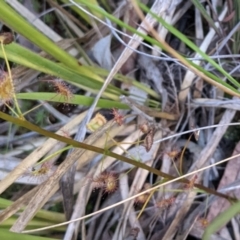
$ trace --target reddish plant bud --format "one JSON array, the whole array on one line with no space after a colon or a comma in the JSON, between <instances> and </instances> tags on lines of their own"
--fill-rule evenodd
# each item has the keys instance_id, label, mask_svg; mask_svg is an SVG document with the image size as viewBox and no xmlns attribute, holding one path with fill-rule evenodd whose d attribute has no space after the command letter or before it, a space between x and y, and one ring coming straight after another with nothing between
<instances>
[{"instance_id":1,"label":"reddish plant bud","mask_svg":"<svg viewBox=\"0 0 240 240\"><path fill-rule=\"evenodd\" d=\"M120 127L123 123L123 119L124 117L120 114L119 113L115 108L114 110L113 108L112 113L114 117L114 121L118 123L118 124Z\"/></svg>"},{"instance_id":2,"label":"reddish plant bud","mask_svg":"<svg viewBox=\"0 0 240 240\"><path fill-rule=\"evenodd\" d=\"M164 199L156 203L156 206L159 208L165 209L169 207L169 206L173 204L176 198L174 197L172 197L168 199Z\"/></svg>"},{"instance_id":3,"label":"reddish plant bud","mask_svg":"<svg viewBox=\"0 0 240 240\"><path fill-rule=\"evenodd\" d=\"M182 152L179 150L173 150L169 152L166 152L166 153L169 157L170 158L172 159L170 160L177 161L181 155Z\"/></svg>"},{"instance_id":4,"label":"reddish plant bud","mask_svg":"<svg viewBox=\"0 0 240 240\"><path fill-rule=\"evenodd\" d=\"M197 175L194 175L193 177L188 184L185 185L184 189L187 190L191 190L194 186L195 182L197 179Z\"/></svg>"}]
</instances>

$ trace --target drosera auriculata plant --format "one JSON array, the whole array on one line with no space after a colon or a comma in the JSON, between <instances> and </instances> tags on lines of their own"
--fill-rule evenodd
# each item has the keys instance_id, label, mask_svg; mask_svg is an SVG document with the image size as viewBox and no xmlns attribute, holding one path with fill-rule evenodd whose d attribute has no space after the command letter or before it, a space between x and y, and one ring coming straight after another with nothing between
<instances>
[{"instance_id":1,"label":"drosera auriculata plant","mask_svg":"<svg viewBox=\"0 0 240 240\"><path fill-rule=\"evenodd\" d=\"M7 57L4 47L4 45L10 44L13 42L14 38L13 34L10 32L5 32L0 34L0 43L4 58L7 67L8 73L4 71L0 71L0 102L5 105L18 117L23 119L24 118L22 113L21 112L16 96L16 92L13 80L9 63ZM8 104L12 102L14 102L17 112Z\"/></svg>"},{"instance_id":2,"label":"drosera auriculata plant","mask_svg":"<svg viewBox=\"0 0 240 240\"><path fill-rule=\"evenodd\" d=\"M39 180L39 182L42 182L48 179L54 173L57 168L51 161L46 161L40 164L38 162L35 166L30 169L29 168L23 176L29 176L30 180L29 180L31 183L31 178L35 178Z\"/></svg>"},{"instance_id":3,"label":"drosera auriculata plant","mask_svg":"<svg viewBox=\"0 0 240 240\"><path fill-rule=\"evenodd\" d=\"M201 217L197 219L199 220L197 221L201 226L202 228L206 228L209 224L209 222L205 217Z\"/></svg>"},{"instance_id":4,"label":"drosera auriculata plant","mask_svg":"<svg viewBox=\"0 0 240 240\"><path fill-rule=\"evenodd\" d=\"M112 172L106 172L108 171L104 172L103 172L98 176L92 179L93 188L96 189L103 189L103 192L104 194L107 193L109 194L115 192L118 188L118 175L116 173Z\"/></svg>"},{"instance_id":5,"label":"drosera auriculata plant","mask_svg":"<svg viewBox=\"0 0 240 240\"><path fill-rule=\"evenodd\" d=\"M57 94L58 95L62 96L64 101L64 104L69 104L74 95L70 85L69 85L63 80L59 78L54 78L50 79L43 80L41 81L45 81L49 83L53 86L54 90Z\"/></svg>"},{"instance_id":6,"label":"drosera auriculata plant","mask_svg":"<svg viewBox=\"0 0 240 240\"><path fill-rule=\"evenodd\" d=\"M119 126L123 125L124 116L120 114L118 110L114 108L113 107L112 114L114 116L114 120L117 124L118 123Z\"/></svg>"}]
</instances>

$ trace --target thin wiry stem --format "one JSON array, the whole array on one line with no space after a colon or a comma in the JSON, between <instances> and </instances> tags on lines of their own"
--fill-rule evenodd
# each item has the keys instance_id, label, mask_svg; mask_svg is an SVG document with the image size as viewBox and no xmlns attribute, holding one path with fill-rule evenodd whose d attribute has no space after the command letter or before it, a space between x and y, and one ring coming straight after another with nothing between
<instances>
[{"instance_id":1,"label":"thin wiry stem","mask_svg":"<svg viewBox=\"0 0 240 240\"><path fill-rule=\"evenodd\" d=\"M106 22L105 22L85 9L80 5L76 3L72 0L69 0L73 5L78 6L79 10L80 9L87 14L109 28L116 39L120 42L126 47L132 50L137 53L153 59L168 61L173 61L185 68L186 68L184 65L180 64L179 60L175 58L170 57L166 54L159 50L144 42L140 42L142 45L147 47L148 48L156 51L162 55L166 56L165 57L153 56L155 55L148 54L138 50L132 48L121 39L117 34L118 33L129 38L129 39L133 39L133 37L119 30L114 27L113 26L111 22L108 18L105 18ZM236 58L240 57L240 54L232 54L230 55L223 55L209 56L210 58L215 59L232 58ZM196 57L198 58L185 58L192 61L195 60L202 60L204 61L205 59L201 57ZM139 40L134 40L137 41Z\"/></svg>"},{"instance_id":2,"label":"thin wiry stem","mask_svg":"<svg viewBox=\"0 0 240 240\"><path fill-rule=\"evenodd\" d=\"M40 228L35 229L31 230L22 231L22 233L31 233L45 230L66 225L70 223L79 221L93 216L106 211L110 209L125 203L138 197L142 195L153 191L154 190L167 185L168 184L175 182L182 179L196 174L212 167L215 166L219 165L228 161L235 158L240 156L240 152L239 154L235 155L218 162L199 169L176 178L160 184L156 186L150 188L128 198L118 202L118 203L112 205L95 212L73 220L64 222L65 223L56 224L51 226Z\"/></svg>"},{"instance_id":3,"label":"thin wiry stem","mask_svg":"<svg viewBox=\"0 0 240 240\"><path fill-rule=\"evenodd\" d=\"M232 126L240 125L240 122L235 122L237 123L220 124L218 124L202 127L197 128L182 132L174 134L170 136L157 140L155 140L153 144L165 141L170 139L176 137L186 134L195 132L196 131L204 130L206 129L213 128L221 126L227 126L225 125Z\"/></svg>"}]
</instances>

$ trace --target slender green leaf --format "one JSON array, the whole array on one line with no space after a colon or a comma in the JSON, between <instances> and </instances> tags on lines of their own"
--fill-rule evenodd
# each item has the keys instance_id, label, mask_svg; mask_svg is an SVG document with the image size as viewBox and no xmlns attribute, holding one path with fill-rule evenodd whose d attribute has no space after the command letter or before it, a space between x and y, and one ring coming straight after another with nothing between
<instances>
[{"instance_id":1,"label":"slender green leaf","mask_svg":"<svg viewBox=\"0 0 240 240\"><path fill-rule=\"evenodd\" d=\"M233 9L230 10L234 11L234 17L230 23L233 26L230 26L230 29L234 27L238 24L239 24L240 20L240 2L239 0L235 0L234 2L233 0ZM232 46L233 52L234 54L238 54L240 50L240 32L238 29L236 32L235 30L232 41Z\"/></svg>"},{"instance_id":2,"label":"slender green leaf","mask_svg":"<svg viewBox=\"0 0 240 240\"><path fill-rule=\"evenodd\" d=\"M94 79L95 75L85 75L82 73L72 70L65 66L61 64L56 63L41 56L15 43L11 43L13 44L6 45L5 48L8 60L25 66L36 70L42 72L61 78L85 90L90 92L97 93L100 88L101 88L103 81L100 77L95 78ZM114 94L104 93L107 97L117 100L119 95L117 95L117 91L121 92L116 87L110 86L107 88L114 90ZM3 57L3 53L0 48L0 57Z\"/></svg>"},{"instance_id":3,"label":"slender green leaf","mask_svg":"<svg viewBox=\"0 0 240 240\"><path fill-rule=\"evenodd\" d=\"M219 229L225 225L237 214L239 214L240 210L240 201L239 201L235 203L226 210L218 215L209 225L206 229L203 235L202 239L205 240L210 240L212 234L219 230Z\"/></svg>"},{"instance_id":4,"label":"slender green leaf","mask_svg":"<svg viewBox=\"0 0 240 240\"><path fill-rule=\"evenodd\" d=\"M165 22L162 18L157 16L157 15L150 11L149 7L148 9L144 4L139 3L139 5L142 9L150 14L154 17L167 29L178 38L182 41L193 50L199 54L203 59L207 61L214 67L231 81L231 83L235 85L238 90L240 87L240 83L237 81L220 66L212 59L205 53L202 51L191 41L183 34L171 25ZM220 83L223 84L221 83L225 82L218 78ZM189 63L191 64L190 60Z\"/></svg>"},{"instance_id":5,"label":"slender green leaf","mask_svg":"<svg viewBox=\"0 0 240 240\"><path fill-rule=\"evenodd\" d=\"M53 223L59 223L65 221L65 215L61 213L55 212L44 210L39 210L36 214L36 218L49 221ZM1 198L0 199L0 209L4 209L10 206L13 202L9 200ZM20 208L23 209L24 209L24 207Z\"/></svg>"},{"instance_id":6,"label":"slender green leaf","mask_svg":"<svg viewBox=\"0 0 240 240\"><path fill-rule=\"evenodd\" d=\"M36 218L35 218L31 220L26 227L26 230L34 229L40 227L45 227L53 225L53 222L49 221L45 219L45 220L42 219L40 220ZM1 226L0 230L1 232L1 228L11 228L11 227L16 221L18 217L16 216L9 218L2 222L1 221ZM62 231L61 232L66 230L66 226L62 226L64 227L59 227L54 230L58 231Z\"/></svg>"},{"instance_id":7,"label":"slender green leaf","mask_svg":"<svg viewBox=\"0 0 240 240\"><path fill-rule=\"evenodd\" d=\"M1 1L1 9L0 20L4 22L8 26L12 29L28 39L33 43L40 47L43 50L52 56L59 61L63 63L68 67L77 71L86 76L96 79L100 80L100 78L93 72L88 71L85 67L80 65L77 59L73 57L65 51L60 48L57 44L52 41L39 31L16 12L6 3L3 1Z\"/></svg>"},{"instance_id":8,"label":"slender green leaf","mask_svg":"<svg viewBox=\"0 0 240 240\"><path fill-rule=\"evenodd\" d=\"M173 34L181 40L187 45L191 48L207 61L211 64L232 82L236 87L235 89L234 87L234 91L239 97L240 95L240 94L238 90L236 90L240 88L240 84L233 78L220 66L205 53L203 52L192 42L184 35L175 28L169 24L167 24L164 20L153 13L143 4L139 3L139 6L146 12L148 12L154 17L167 29ZM86 5L89 8L99 12L105 16L105 17L114 22L120 26L138 35L144 39L148 42L161 48L166 50L162 45L161 43L151 37L145 35L139 32L125 23L108 13L104 10L95 6L88 2L84 0L75 0L77 3ZM218 78L215 76L214 80L225 87L225 86L229 86L231 85L226 85L224 81L222 79ZM203 68L199 66L198 65L198 70L204 72L205 72ZM187 60L189 64L194 66L193 63L185 58L185 60Z\"/></svg>"},{"instance_id":9,"label":"slender green leaf","mask_svg":"<svg viewBox=\"0 0 240 240\"><path fill-rule=\"evenodd\" d=\"M92 25L91 19L89 17L86 13L80 10L80 9L73 5L71 5L70 8L74 11L83 19L90 25ZM61 0L61 2L65 3L69 3L69 0Z\"/></svg>"},{"instance_id":10,"label":"slender green leaf","mask_svg":"<svg viewBox=\"0 0 240 240\"><path fill-rule=\"evenodd\" d=\"M0 228L0 233L1 239L6 240L17 240L15 239L22 240L56 240L56 238L51 238L36 236L23 234L11 232L8 230Z\"/></svg>"},{"instance_id":11,"label":"slender green leaf","mask_svg":"<svg viewBox=\"0 0 240 240\"><path fill-rule=\"evenodd\" d=\"M76 68L75 69L79 68L79 66L78 61L66 52L60 48L52 41L34 27L15 11L4 1L1 1L1 9L0 20L6 24L7 26L20 34L31 41L33 43L40 47L40 48L54 57L61 62L72 68Z\"/></svg>"},{"instance_id":12,"label":"slender green leaf","mask_svg":"<svg viewBox=\"0 0 240 240\"><path fill-rule=\"evenodd\" d=\"M216 27L214 22L211 17L200 2L197 0L191 0L195 6L201 13L205 19L206 19L209 24L215 31L217 33L220 35L219 29Z\"/></svg>"},{"instance_id":13,"label":"slender green leaf","mask_svg":"<svg viewBox=\"0 0 240 240\"><path fill-rule=\"evenodd\" d=\"M94 100L94 98L81 95L73 95L72 98L67 101L64 97L59 94L54 93L38 92L33 92L31 93L18 93L17 96L18 99L27 100L39 100L55 102L63 103L76 104L86 106L91 106ZM128 106L118 101L113 101L102 99L101 98L98 102L97 107L105 108L109 108L109 109L113 108L124 109L128 109Z\"/></svg>"}]
</instances>

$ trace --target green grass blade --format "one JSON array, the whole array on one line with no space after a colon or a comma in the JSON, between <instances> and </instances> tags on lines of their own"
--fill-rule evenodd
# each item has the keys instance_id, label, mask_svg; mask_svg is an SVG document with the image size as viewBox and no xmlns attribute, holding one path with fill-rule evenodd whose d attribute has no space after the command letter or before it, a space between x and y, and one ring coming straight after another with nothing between
<instances>
[{"instance_id":1,"label":"green grass blade","mask_svg":"<svg viewBox=\"0 0 240 240\"><path fill-rule=\"evenodd\" d=\"M83 74L84 70L80 73L76 71L72 70L65 66L54 62L43 57L15 43L5 46L5 50L9 61L11 61L36 70L54 76L61 78L85 90L90 92L97 93L101 87L103 82L103 79L96 75L92 74L92 76L87 74ZM105 92L104 95L112 99L118 100L118 96L122 93L116 87L110 86L107 88L114 90L114 94L112 94ZM3 53L0 49L0 57L3 57ZM87 72L91 72L89 69ZM93 78L96 76L98 78ZM84 66L81 67L84 69ZM116 93L119 91L119 94Z\"/></svg>"},{"instance_id":2,"label":"green grass blade","mask_svg":"<svg viewBox=\"0 0 240 240\"><path fill-rule=\"evenodd\" d=\"M78 70L81 74L86 75L92 78L99 78L98 76L84 68L84 66L80 66L77 59L76 59L69 54L63 50L55 43L48 38L42 33L29 23L21 16L16 12L6 3L3 0L1 3L1 9L0 20L4 22L7 26L20 34L28 39L33 43L62 63L72 69Z\"/></svg>"},{"instance_id":3,"label":"green grass blade","mask_svg":"<svg viewBox=\"0 0 240 240\"><path fill-rule=\"evenodd\" d=\"M50 238L37 236L29 235L18 233L11 232L8 230L0 228L0 233L1 239L8 240L17 240L15 239L22 240L56 240L56 238Z\"/></svg>"},{"instance_id":4,"label":"green grass blade","mask_svg":"<svg viewBox=\"0 0 240 240\"><path fill-rule=\"evenodd\" d=\"M74 11L84 20L90 25L92 25L92 22L88 15L84 12L80 10L80 9L73 5L69 7ZM61 2L65 3L69 3L69 0L61 0Z\"/></svg>"},{"instance_id":5,"label":"green grass blade","mask_svg":"<svg viewBox=\"0 0 240 240\"><path fill-rule=\"evenodd\" d=\"M234 17L233 20L231 21L232 23L232 28L239 23L240 19L240 1L236 0L234 1L233 2ZM235 31L234 36L233 34L232 44L233 52L234 54L238 54L240 50L240 31Z\"/></svg>"},{"instance_id":6,"label":"green grass blade","mask_svg":"<svg viewBox=\"0 0 240 240\"><path fill-rule=\"evenodd\" d=\"M65 215L62 213L61 213L50 211L40 209L36 214L35 217L39 219L50 221L53 223L61 223L61 222L65 221ZM9 200L2 198L0 198L0 209L4 209L8 207L13 204L13 202ZM23 209L24 209L24 207L20 208Z\"/></svg>"},{"instance_id":7,"label":"green grass blade","mask_svg":"<svg viewBox=\"0 0 240 240\"><path fill-rule=\"evenodd\" d=\"M160 17L159 17L148 9L144 4L139 3L139 5L143 11L147 12L157 19L161 24L173 34L182 41L188 46L202 57L207 61L220 72L226 77L227 77L230 82L235 85L238 90L240 87L240 83L237 81L220 66L212 59L205 53L202 51L191 41L183 34L171 25L167 23ZM191 64L190 60L189 63ZM223 81L220 82L223 83Z\"/></svg>"},{"instance_id":8,"label":"green grass blade","mask_svg":"<svg viewBox=\"0 0 240 240\"><path fill-rule=\"evenodd\" d=\"M35 218L31 220L26 227L26 230L34 229L40 227L47 227L53 225L53 222L51 222L45 219L46 220L40 220L36 218ZM1 225L0 232L1 230L1 228L5 228L9 229L15 223L17 219L17 217L13 216L15 217L11 217L2 222ZM59 231L64 232L66 230L66 226L62 226L55 229L54 230L58 232Z\"/></svg>"},{"instance_id":9,"label":"green grass blade","mask_svg":"<svg viewBox=\"0 0 240 240\"><path fill-rule=\"evenodd\" d=\"M80 68L79 67L78 61L66 52L59 47L42 33L39 31L29 23L21 16L10 7L5 1L1 1L1 9L0 20L5 23L8 27L12 29L31 41L33 43L40 47L43 50L48 53L61 62L70 67L74 69Z\"/></svg>"},{"instance_id":10,"label":"green grass blade","mask_svg":"<svg viewBox=\"0 0 240 240\"><path fill-rule=\"evenodd\" d=\"M235 92L239 95L240 95L240 92L235 88L231 85L224 81L223 81L215 75L199 66L199 65L192 63L191 63L195 68L202 72L207 76L219 83L229 89Z\"/></svg>"},{"instance_id":11,"label":"green grass blade","mask_svg":"<svg viewBox=\"0 0 240 240\"><path fill-rule=\"evenodd\" d=\"M166 28L172 33L175 35L187 45L191 48L207 61L217 69L233 83L236 87L235 89L234 87L234 91L239 97L240 95L240 94L238 90L240 86L240 84L233 78L213 60L206 54L203 52L193 43L180 32L172 26L168 24L161 18L160 18L155 14L151 12L150 11L144 4L139 3L139 5L145 12L149 12L154 17ZM89 8L100 13L107 18L121 27L126 29L138 35L144 39L146 41L163 49L165 49L162 45L161 43L154 39L139 32L135 29L126 24L120 20L116 18L102 9L95 6L84 0L76 0L74 1L80 4L83 4ZM216 77L213 79L226 88L226 84L225 83L222 79ZM202 67L198 66L198 70L202 72L206 72ZM189 64L193 65L192 61L187 60Z\"/></svg>"},{"instance_id":12,"label":"green grass blade","mask_svg":"<svg viewBox=\"0 0 240 240\"><path fill-rule=\"evenodd\" d=\"M217 33L220 35L219 29L216 27L214 22L205 9L201 3L197 0L192 0L192 2L195 6L201 13L206 20L209 24L215 31Z\"/></svg>"},{"instance_id":13,"label":"green grass blade","mask_svg":"<svg viewBox=\"0 0 240 240\"><path fill-rule=\"evenodd\" d=\"M54 102L62 103L75 104L85 106L91 106L94 100L94 98L80 95L73 95L72 98L68 100L67 102L65 98L59 94L54 93L38 92L33 92L29 93L18 93L17 96L18 99L27 100L40 100ZM102 99L101 98L98 102L97 107L99 107L109 109L113 108L124 109L128 109L128 106L118 101L114 101Z\"/></svg>"},{"instance_id":14,"label":"green grass blade","mask_svg":"<svg viewBox=\"0 0 240 240\"><path fill-rule=\"evenodd\" d=\"M9 61L28 67L47 74L61 78L70 83L75 85L80 88L93 93L97 93L103 83L103 79L97 75L100 75L105 77L109 74L107 70L96 67L82 66L88 72L94 72L95 74L92 78L87 75L71 70L63 65L56 63L37 54L15 43L5 46L5 50ZM128 78L124 76L117 75L116 78L133 85L144 91L153 97L159 99L159 95L149 88L142 84L132 79ZM103 95L104 96L114 100L118 100L118 97L123 94L127 95L128 93L114 86L109 85L106 91ZM3 57L3 53L0 48L0 57ZM93 77L97 76L97 78Z\"/></svg>"},{"instance_id":15,"label":"green grass blade","mask_svg":"<svg viewBox=\"0 0 240 240\"><path fill-rule=\"evenodd\" d=\"M202 239L205 240L210 240L211 235L217 231L222 227L228 223L235 215L239 213L240 205L240 201L236 203L235 203L226 210L217 216L209 225L206 229L203 235Z\"/></svg>"}]
</instances>

